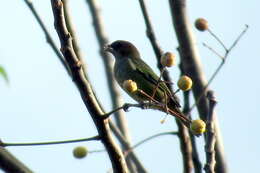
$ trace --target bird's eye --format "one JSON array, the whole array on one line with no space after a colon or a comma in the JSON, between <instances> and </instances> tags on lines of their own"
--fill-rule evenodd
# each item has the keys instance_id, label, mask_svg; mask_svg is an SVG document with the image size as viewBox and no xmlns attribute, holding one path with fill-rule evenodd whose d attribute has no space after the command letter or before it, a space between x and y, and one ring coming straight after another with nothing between
<instances>
[{"instance_id":1,"label":"bird's eye","mask_svg":"<svg viewBox=\"0 0 260 173\"><path fill-rule=\"evenodd\" d=\"M112 47L117 50L121 48L122 46L123 45L119 42L116 42L112 44Z\"/></svg>"}]
</instances>

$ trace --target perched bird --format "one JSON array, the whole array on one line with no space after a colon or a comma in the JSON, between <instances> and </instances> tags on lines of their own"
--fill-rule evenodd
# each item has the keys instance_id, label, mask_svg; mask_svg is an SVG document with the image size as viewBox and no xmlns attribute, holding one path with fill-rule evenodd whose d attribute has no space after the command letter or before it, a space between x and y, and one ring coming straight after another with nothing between
<instances>
[{"instance_id":1,"label":"perched bird","mask_svg":"<svg viewBox=\"0 0 260 173\"><path fill-rule=\"evenodd\" d=\"M131 43L127 41L119 40L105 46L105 51L112 53L115 58L114 73L115 78L119 85L134 99L138 102L141 103L149 101L155 101L158 103L157 106L153 106L152 108L160 110L170 114L178 118L187 125L189 119L185 115L181 113L180 108L179 110L180 105L167 86L164 82L159 80L159 78L156 74L141 58L139 52L135 46ZM128 80L134 81L137 85L138 90L134 92L129 92L124 86L124 82ZM159 106L163 104L165 106Z\"/></svg>"}]
</instances>

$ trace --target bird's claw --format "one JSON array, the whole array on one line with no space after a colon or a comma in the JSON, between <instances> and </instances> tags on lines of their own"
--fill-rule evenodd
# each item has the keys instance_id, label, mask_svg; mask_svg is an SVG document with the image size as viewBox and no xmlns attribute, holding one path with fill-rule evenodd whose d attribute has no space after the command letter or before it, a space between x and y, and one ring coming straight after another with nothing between
<instances>
[{"instance_id":1,"label":"bird's claw","mask_svg":"<svg viewBox=\"0 0 260 173\"><path fill-rule=\"evenodd\" d=\"M126 113L127 112L129 111L129 107L131 107L127 104L125 104L123 105L123 109Z\"/></svg>"},{"instance_id":2,"label":"bird's claw","mask_svg":"<svg viewBox=\"0 0 260 173\"><path fill-rule=\"evenodd\" d=\"M144 102L140 103L141 108L144 109L149 109L149 108L151 104L151 102L149 100L148 102Z\"/></svg>"}]
</instances>

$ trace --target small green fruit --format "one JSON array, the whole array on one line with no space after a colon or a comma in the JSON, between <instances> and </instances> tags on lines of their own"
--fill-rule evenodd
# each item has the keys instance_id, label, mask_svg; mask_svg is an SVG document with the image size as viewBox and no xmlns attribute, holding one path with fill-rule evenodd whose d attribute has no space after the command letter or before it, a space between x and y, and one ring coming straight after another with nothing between
<instances>
[{"instance_id":1,"label":"small green fruit","mask_svg":"<svg viewBox=\"0 0 260 173\"><path fill-rule=\"evenodd\" d=\"M180 89L184 91L190 90L192 86L192 82L191 78L185 75L184 75L179 78L181 79L179 79L177 84Z\"/></svg>"},{"instance_id":2,"label":"small green fruit","mask_svg":"<svg viewBox=\"0 0 260 173\"><path fill-rule=\"evenodd\" d=\"M207 30L209 26L207 20L203 18L198 18L195 22L195 26L199 31L203 31Z\"/></svg>"},{"instance_id":3,"label":"small green fruit","mask_svg":"<svg viewBox=\"0 0 260 173\"><path fill-rule=\"evenodd\" d=\"M82 146L77 146L79 147L74 148L73 153L74 157L80 159L84 158L87 154L88 152L86 147Z\"/></svg>"},{"instance_id":4,"label":"small green fruit","mask_svg":"<svg viewBox=\"0 0 260 173\"><path fill-rule=\"evenodd\" d=\"M161 59L161 63L164 67L167 66L165 67L170 67L176 65L176 58L174 54L170 52L166 52L166 53L162 55Z\"/></svg>"},{"instance_id":5,"label":"small green fruit","mask_svg":"<svg viewBox=\"0 0 260 173\"><path fill-rule=\"evenodd\" d=\"M137 91L138 88L136 82L133 82L135 81L128 79L130 80L125 80L123 83L123 88L130 93L132 93L136 91Z\"/></svg>"},{"instance_id":6,"label":"small green fruit","mask_svg":"<svg viewBox=\"0 0 260 173\"><path fill-rule=\"evenodd\" d=\"M192 134L196 135L200 135L206 131L206 124L203 120L199 119L195 120L194 120L191 122L190 129L192 133Z\"/></svg>"}]
</instances>

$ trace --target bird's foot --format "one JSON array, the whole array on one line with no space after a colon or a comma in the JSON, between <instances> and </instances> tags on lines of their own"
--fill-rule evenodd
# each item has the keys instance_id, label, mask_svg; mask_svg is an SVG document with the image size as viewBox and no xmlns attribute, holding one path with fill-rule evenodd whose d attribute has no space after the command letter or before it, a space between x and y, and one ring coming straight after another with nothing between
<instances>
[{"instance_id":1,"label":"bird's foot","mask_svg":"<svg viewBox=\"0 0 260 173\"><path fill-rule=\"evenodd\" d=\"M152 103L152 101L144 101L140 103L141 108L144 109L149 109L151 107Z\"/></svg>"}]
</instances>

